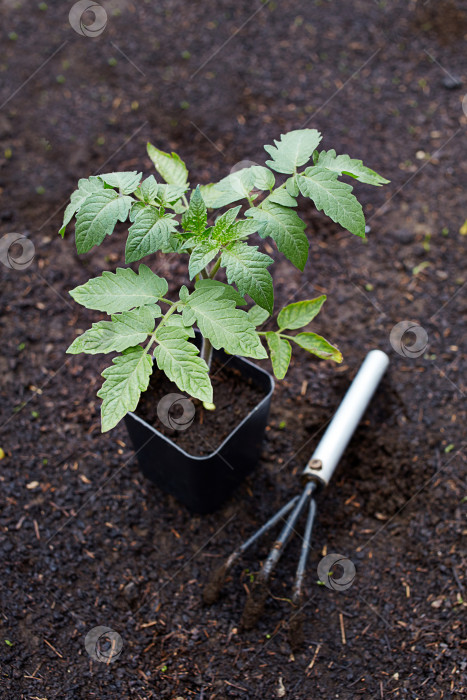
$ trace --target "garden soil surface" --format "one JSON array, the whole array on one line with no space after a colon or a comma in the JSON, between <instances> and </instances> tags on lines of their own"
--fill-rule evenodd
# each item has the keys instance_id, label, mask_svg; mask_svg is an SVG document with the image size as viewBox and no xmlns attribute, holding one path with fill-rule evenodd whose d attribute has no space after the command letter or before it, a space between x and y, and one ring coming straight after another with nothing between
<instances>
[{"instance_id":1,"label":"garden soil surface","mask_svg":"<svg viewBox=\"0 0 467 700\"><path fill-rule=\"evenodd\" d=\"M211 381L213 389L213 405L215 409L206 409L201 400L191 400L191 405L180 399L180 390L157 368L152 374L147 391L143 392L135 413L166 436L191 455L202 456L212 454L238 425L265 397L266 393L249 378L243 377L240 371L230 366L228 359L223 361L214 356L211 366ZM170 402L162 404L158 414L159 402L166 396L172 397Z\"/></svg>"},{"instance_id":2,"label":"garden soil surface","mask_svg":"<svg viewBox=\"0 0 467 700\"><path fill-rule=\"evenodd\" d=\"M467 694L465 416L465 237L467 166L466 2L451 0L423 1L221 0L205 2L102 0L108 21L104 31L93 38L78 34L68 23L69 3L0 0L0 235L14 232L28 236L35 246L35 259L21 271L1 265L1 479L0 549L2 557L0 698L5 699L299 699L461 699ZM310 240L310 256L303 276L279 254L275 265L276 309L295 300L328 294L328 301L312 328L340 346L345 360L340 366L295 351L289 375L277 385L259 468L217 513L196 517L141 476L123 424L101 436L97 393L108 358L64 355L70 342L101 315L77 306L67 292L90 277L123 264L124 228L86 256L77 257L71 229L63 242L57 235L64 206L79 177L118 169L152 171L145 143L178 152L189 165L191 183L219 180L241 161L264 163L263 144L304 125L323 131L323 148L353 155L392 181L381 189L355 183L370 229L366 242L343 231L305 202L301 206ZM320 495L303 611L293 610L290 598L301 538L296 535L279 564L258 626L247 632L239 626L246 595L274 536L264 538L231 572L218 603L205 607L201 594L210 574L234 548L300 488L299 475L367 351L376 346L390 354L390 367L329 488ZM357 566L354 584L342 593L317 584L317 565L323 555L337 552ZM97 626L112 628L116 654L112 663L102 663L84 638ZM171 293L184 281L186 260L159 255L145 261L169 280ZM297 612L304 617L304 645L293 651L288 639L288 619ZM412 320L420 343L410 352L414 334L398 340L396 324ZM271 252L273 243L257 239L263 250Z\"/></svg>"}]
</instances>

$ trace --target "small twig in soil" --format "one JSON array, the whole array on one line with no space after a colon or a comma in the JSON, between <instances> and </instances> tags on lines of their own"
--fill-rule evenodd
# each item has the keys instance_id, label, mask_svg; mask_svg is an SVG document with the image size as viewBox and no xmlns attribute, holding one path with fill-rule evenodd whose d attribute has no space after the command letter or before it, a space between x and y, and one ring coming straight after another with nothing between
<instances>
[{"instance_id":1,"label":"small twig in soil","mask_svg":"<svg viewBox=\"0 0 467 700\"><path fill-rule=\"evenodd\" d=\"M59 658L63 659L63 655L49 642L44 638L43 640L45 643L45 644L49 646L52 650Z\"/></svg>"},{"instance_id":2,"label":"small twig in soil","mask_svg":"<svg viewBox=\"0 0 467 700\"><path fill-rule=\"evenodd\" d=\"M316 648L312 659L308 667L307 668L307 674L312 670L321 647L321 643L318 643Z\"/></svg>"},{"instance_id":3,"label":"small twig in soil","mask_svg":"<svg viewBox=\"0 0 467 700\"><path fill-rule=\"evenodd\" d=\"M346 644L346 638L344 622L344 618L342 612L339 612L339 619L341 635L342 642L345 646Z\"/></svg>"}]
</instances>

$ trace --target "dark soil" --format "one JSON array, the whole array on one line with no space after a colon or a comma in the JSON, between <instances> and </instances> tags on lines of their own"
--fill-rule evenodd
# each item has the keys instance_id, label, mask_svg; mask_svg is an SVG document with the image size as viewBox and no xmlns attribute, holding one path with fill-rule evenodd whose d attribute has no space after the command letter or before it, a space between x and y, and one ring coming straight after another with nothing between
<instances>
[{"instance_id":1,"label":"dark soil","mask_svg":"<svg viewBox=\"0 0 467 700\"><path fill-rule=\"evenodd\" d=\"M221 566L214 570L212 572L203 590L203 601L208 605L212 605L218 600L225 582L229 567L226 560Z\"/></svg>"},{"instance_id":2,"label":"dark soil","mask_svg":"<svg viewBox=\"0 0 467 700\"><path fill-rule=\"evenodd\" d=\"M240 371L214 357L211 370L214 410L205 409L201 401L193 400L192 404L195 414L191 414L190 407L174 400L165 423L158 416L157 409L160 401L169 394L183 395L174 383L169 381L165 375L157 370L153 374L147 391L143 393L136 414L165 435L169 437L180 447L193 456L204 456L212 453L263 398L266 394L250 379L243 378Z\"/></svg>"},{"instance_id":3,"label":"dark soil","mask_svg":"<svg viewBox=\"0 0 467 700\"><path fill-rule=\"evenodd\" d=\"M243 629L250 630L256 626L259 619L263 613L268 591L266 586L259 577L251 586L245 604L240 623Z\"/></svg>"},{"instance_id":4,"label":"dark soil","mask_svg":"<svg viewBox=\"0 0 467 700\"><path fill-rule=\"evenodd\" d=\"M16 231L32 239L37 257L22 272L0 265L2 305L0 370L2 511L0 515L2 700L37 699L285 699L458 700L466 696L465 455L465 237L459 233L466 218L467 145L466 3L395 0L389 2L306 0L213 2L102 0L109 19L104 32L94 40L75 33L67 20L71 4L2 0L0 7L0 236ZM276 285L276 307L325 292L329 297L313 328L341 347L345 360L338 368L297 351L286 380L277 384L261 462L256 472L219 512L197 518L141 477L123 425L101 436L97 393L108 358L64 355L72 339L100 316L75 305L67 291L123 261L124 231L117 232L95 251L78 259L70 233L63 242L56 236L64 206L79 177L119 169L151 169L144 143L179 152L190 168L192 184L223 177L242 159L264 163L263 145L288 130L308 125L324 132L323 148L350 153L392 181L382 189L356 184L371 229L366 243L330 224L310 206L302 205L312 249L303 276L280 256L272 269ZM290 599L301 540L295 536L279 562L259 624L248 632L239 626L247 592L276 534L270 534L231 569L219 601L208 608L201 599L210 572L299 489L300 473L367 351L376 346L390 353L391 365L329 488L320 496L306 585L302 648L293 651L288 641L288 616L296 611ZM317 585L316 567L322 556L333 551L352 559L358 572L353 586L342 593ZM416 359L394 350L389 337L394 326L407 318L426 329L428 346ZM114 663L101 663L85 649L85 635L100 625L118 632L124 645ZM156 255L146 262L170 279L172 293L185 279L185 260Z\"/></svg>"}]
</instances>

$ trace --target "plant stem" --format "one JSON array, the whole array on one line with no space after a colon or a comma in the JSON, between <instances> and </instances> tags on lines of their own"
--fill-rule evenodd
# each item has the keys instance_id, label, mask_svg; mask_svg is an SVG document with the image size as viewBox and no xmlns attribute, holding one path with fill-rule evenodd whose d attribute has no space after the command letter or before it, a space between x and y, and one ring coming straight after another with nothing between
<instances>
[{"instance_id":1,"label":"plant stem","mask_svg":"<svg viewBox=\"0 0 467 700\"><path fill-rule=\"evenodd\" d=\"M180 302L172 302L172 304L168 311L166 313L162 318L158 326L158 328L162 325L164 325L169 317L176 311L177 307Z\"/></svg>"},{"instance_id":2,"label":"plant stem","mask_svg":"<svg viewBox=\"0 0 467 700\"><path fill-rule=\"evenodd\" d=\"M145 348L147 354L148 353L153 344L157 341L155 336L158 329L165 324L168 318L176 311L177 307L180 302L172 302L168 300L164 299L160 299L160 301L164 301L169 304L171 304L171 306L164 316L163 316L154 332L150 335L149 341Z\"/></svg>"},{"instance_id":3,"label":"plant stem","mask_svg":"<svg viewBox=\"0 0 467 700\"><path fill-rule=\"evenodd\" d=\"M221 263L221 259L220 256L212 268L208 276L210 279L214 279L220 267Z\"/></svg>"},{"instance_id":4,"label":"plant stem","mask_svg":"<svg viewBox=\"0 0 467 700\"><path fill-rule=\"evenodd\" d=\"M276 331L280 338L282 338L290 340L295 340L295 337L283 333L279 331ZM257 334L261 336L266 336L269 331L256 331Z\"/></svg>"},{"instance_id":5,"label":"plant stem","mask_svg":"<svg viewBox=\"0 0 467 700\"><path fill-rule=\"evenodd\" d=\"M149 341L145 348L146 355L148 353L155 341L155 339L154 334L150 336Z\"/></svg>"},{"instance_id":6,"label":"plant stem","mask_svg":"<svg viewBox=\"0 0 467 700\"><path fill-rule=\"evenodd\" d=\"M201 349L200 356L206 363L210 372L211 367L212 359L213 348L211 343L207 337L203 337L202 347ZM203 279L214 279L220 267L221 261L220 256L210 271L205 268L201 270L200 274Z\"/></svg>"},{"instance_id":7,"label":"plant stem","mask_svg":"<svg viewBox=\"0 0 467 700\"><path fill-rule=\"evenodd\" d=\"M216 274L220 267L220 257L209 272L207 268L205 268L199 272L201 273L197 274L197 279L214 279Z\"/></svg>"},{"instance_id":8,"label":"plant stem","mask_svg":"<svg viewBox=\"0 0 467 700\"><path fill-rule=\"evenodd\" d=\"M211 343L207 337L203 337L203 341L200 356L206 363L208 367L209 372L211 368L213 348Z\"/></svg>"}]
</instances>

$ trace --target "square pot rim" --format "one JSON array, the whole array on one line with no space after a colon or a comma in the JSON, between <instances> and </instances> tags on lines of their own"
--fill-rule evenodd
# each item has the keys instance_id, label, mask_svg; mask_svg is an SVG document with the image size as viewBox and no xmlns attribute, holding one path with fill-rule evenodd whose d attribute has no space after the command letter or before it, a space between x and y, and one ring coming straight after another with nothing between
<instances>
[{"instance_id":1,"label":"square pot rim","mask_svg":"<svg viewBox=\"0 0 467 700\"><path fill-rule=\"evenodd\" d=\"M224 446L248 420L254 412L256 412L265 402L269 401L274 391L275 385L275 380L271 373L255 364L246 358L234 355L232 357L245 364L250 366L268 378L270 383L270 387L268 392L261 400L226 437L214 451L206 455L193 455L182 448L174 441L169 438L133 412L128 412L125 417L125 421L129 416L153 432L158 438L162 439L169 444L183 455L191 460L199 462L209 461L220 453Z\"/></svg>"}]
</instances>

